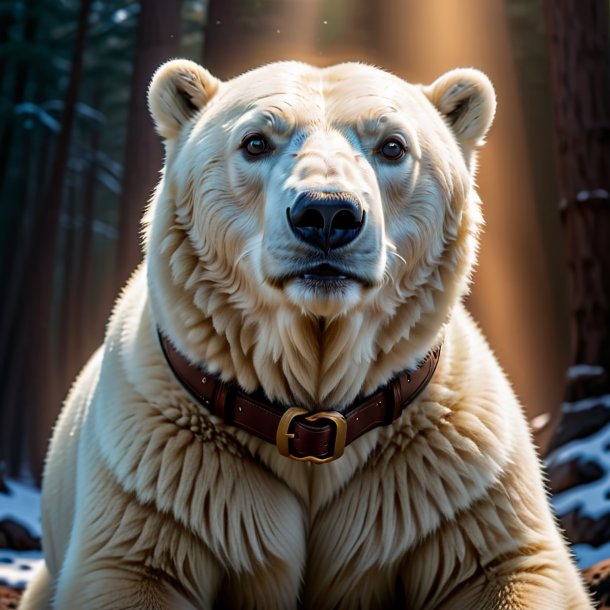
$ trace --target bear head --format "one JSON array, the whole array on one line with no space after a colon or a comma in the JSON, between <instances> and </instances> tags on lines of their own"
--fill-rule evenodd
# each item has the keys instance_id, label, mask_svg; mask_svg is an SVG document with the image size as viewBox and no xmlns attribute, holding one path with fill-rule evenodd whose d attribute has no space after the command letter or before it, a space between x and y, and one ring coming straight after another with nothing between
<instances>
[{"instance_id":1,"label":"bear head","mask_svg":"<svg viewBox=\"0 0 610 610\"><path fill-rule=\"evenodd\" d=\"M273 399L315 408L341 408L362 392L372 391L399 370L416 364L437 339L453 307L467 290L481 221L480 206L473 184L475 155L495 115L495 94L487 77L474 69L454 69L428 86L414 85L380 69L353 62L322 68L295 62L272 63L223 83L193 61L175 60L160 67L149 88L149 106L158 132L165 140L166 160L162 178L147 215L146 260L151 303L156 322L186 356L251 391L260 387Z\"/></svg>"}]
</instances>

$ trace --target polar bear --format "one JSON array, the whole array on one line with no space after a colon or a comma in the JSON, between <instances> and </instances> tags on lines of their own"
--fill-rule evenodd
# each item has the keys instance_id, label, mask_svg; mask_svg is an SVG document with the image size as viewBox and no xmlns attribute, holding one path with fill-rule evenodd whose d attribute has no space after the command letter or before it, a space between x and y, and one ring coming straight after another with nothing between
<instances>
[{"instance_id":1,"label":"polar bear","mask_svg":"<svg viewBox=\"0 0 610 610\"><path fill-rule=\"evenodd\" d=\"M174 60L159 68L149 89L149 108L167 151L162 178L145 218L145 259L117 301L104 344L82 371L68 398L53 435L43 482L43 522L46 565L24 597L21 608L75 610L256 608L261 609L583 609L592 607L548 504L538 460L517 398L480 331L460 303L469 286L482 219L474 184L475 157L495 114L495 94L487 77L473 69L452 70L428 86L414 85L377 68L352 62L319 69L296 61L270 64L223 83L194 62Z\"/></svg>"}]
</instances>

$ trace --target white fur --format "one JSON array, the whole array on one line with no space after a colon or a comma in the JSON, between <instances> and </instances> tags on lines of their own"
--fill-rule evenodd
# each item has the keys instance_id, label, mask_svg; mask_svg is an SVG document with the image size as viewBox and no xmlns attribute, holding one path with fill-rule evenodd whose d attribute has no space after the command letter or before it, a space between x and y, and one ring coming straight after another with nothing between
<instances>
[{"instance_id":1,"label":"white fur","mask_svg":"<svg viewBox=\"0 0 610 610\"><path fill-rule=\"evenodd\" d=\"M160 68L150 88L148 103L167 150L164 174L146 218L146 257L116 304L105 343L77 380L54 432L44 482L44 543L47 566L22 602L22 608L101 609L314 608L586 609L591 606L548 506L539 465L519 403L479 330L461 305L475 260L482 212L473 185L475 153L492 121L496 98L487 77L474 70L454 70L427 87L412 85L373 67L351 63L320 69L297 63L271 64L223 84L193 62L175 61ZM295 462L279 455L275 447L219 421L191 399L172 376L158 345L159 327L189 359L251 391L260 388L273 400L314 410L342 409L360 394L372 392L402 369L415 366L430 348L444 341L440 364L428 388L393 425L371 431L349 446L341 459L321 466ZM325 258L359 276L336 290L309 284L293 274L317 256L291 232L285 210L305 191L350 192L364 211L366 223L356 239ZM273 145L269 156L247 160L241 142L250 133L264 134ZM384 161L379 150L388 137L400 137L409 147L401 161Z\"/></svg>"}]
</instances>

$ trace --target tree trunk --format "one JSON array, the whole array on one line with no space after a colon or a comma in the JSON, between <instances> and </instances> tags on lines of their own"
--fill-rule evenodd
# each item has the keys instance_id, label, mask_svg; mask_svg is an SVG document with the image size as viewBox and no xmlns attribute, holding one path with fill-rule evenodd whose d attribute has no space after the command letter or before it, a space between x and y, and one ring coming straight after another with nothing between
<instances>
[{"instance_id":1,"label":"tree trunk","mask_svg":"<svg viewBox=\"0 0 610 610\"><path fill-rule=\"evenodd\" d=\"M610 503L603 474L610 463L608 444L610 440L610 230L610 111L609 19L607 0L566 0L559 2L547 0L545 15L550 42L552 78L554 91L562 220L564 229L570 301L571 362L566 385L566 402L562 405L561 418L550 445L551 452L547 459L550 478L555 494L554 502L569 539L578 545L582 563L586 565L586 552L610 541ZM605 436L604 449L597 447ZM571 450L556 451L569 445ZM597 497L595 505L588 502Z\"/></svg>"},{"instance_id":2,"label":"tree trunk","mask_svg":"<svg viewBox=\"0 0 610 610\"><path fill-rule=\"evenodd\" d=\"M14 133L15 120L12 116L7 122L0 137L0 194L2 194L8 170ZM30 74L30 67L27 60L24 59L18 69L12 96L11 105L13 109L25 99L26 88ZM35 39L38 25L38 21L35 11L35 0L26 0L24 8L26 13L24 30L22 44L31 45ZM4 36L4 26L0 30L0 41ZM0 63L0 74L4 66Z\"/></svg>"},{"instance_id":3,"label":"tree trunk","mask_svg":"<svg viewBox=\"0 0 610 610\"><path fill-rule=\"evenodd\" d=\"M29 283L25 270L33 244L32 227L38 211L42 207L39 203L42 198L42 188L33 181L28 181L18 194L21 211L21 218L15 219L11 232L7 230L6 246L12 245L12 249L7 252L6 268L1 276L3 280L2 314L0 316L0 422L0 465L4 460L9 475L18 476L21 471L21 460L25 455L25 435L24 398L22 394L23 380L26 358L26 346L28 325L24 323L24 311L27 306L28 288ZM22 135L20 147L22 151L16 160L23 176L34 175L39 176L38 158L41 141L35 135L34 130L28 130ZM24 152L31 153L25 157Z\"/></svg>"},{"instance_id":4,"label":"tree trunk","mask_svg":"<svg viewBox=\"0 0 610 610\"><path fill-rule=\"evenodd\" d=\"M158 180L162 162L162 147L158 136L154 131L147 107L147 89L153 73L160 64L176 56L179 46L181 27L181 1L158 2L154 0L140 0L141 7L131 88L131 95L128 119L128 130L120 210L118 249L117 288L124 283L141 259L140 236L140 223L144 208Z\"/></svg>"},{"instance_id":5,"label":"tree trunk","mask_svg":"<svg viewBox=\"0 0 610 610\"><path fill-rule=\"evenodd\" d=\"M0 463L4 462L8 476L20 477L23 473L23 466L29 462L27 453L28 439L27 413L21 392L28 380L24 378L27 370L26 363L26 345L27 329L26 325L14 326L14 347L11 354L11 358L7 361L3 370L5 383L2 388L2 427L0 431Z\"/></svg>"},{"instance_id":6,"label":"tree trunk","mask_svg":"<svg viewBox=\"0 0 610 610\"><path fill-rule=\"evenodd\" d=\"M66 213L65 241L63 249L63 266L62 299L60 307L58 324L61 348L60 366L58 373L60 388L70 383L77 371L80 355L79 350L80 336L77 325L80 297L78 293L79 276L82 272L82 262L79 255L82 237L80 225L81 209L86 204L82 198L82 190L76 185L68 186Z\"/></svg>"},{"instance_id":7,"label":"tree trunk","mask_svg":"<svg viewBox=\"0 0 610 610\"><path fill-rule=\"evenodd\" d=\"M18 184L11 184L12 199L4 199L3 206L8 207L11 200L19 214L12 220L3 219L6 226L6 237L0 241L6 249L7 259L0 275L3 279L3 295L0 319L0 421L0 462L5 459L9 475L19 476L22 470L21 458L27 458L26 420L28 416L25 407L24 384L27 388L28 357L26 351L30 327L26 311L30 303L32 281L26 270L31 259L36 237L33 233L42 209L46 204L46 185L48 181L48 167L49 151L54 149L54 143L45 130L27 129L20 136L20 143L14 142L11 162L22 177L36 176L37 180L20 180ZM41 83L39 79L30 84L29 99L38 101L41 94Z\"/></svg>"},{"instance_id":8,"label":"tree trunk","mask_svg":"<svg viewBox=\"0 0 610 610\"><path fill-rule=\"evenodd\" d=\"M71 71L66 93L61 127L52 167L48 194L34 225L34 236L25 275L29 278L29 294L23 296L27 305L25 323L28 327L27 356L26 368L34 372L23 389L24 405L30 425L30 465L35 478L40 477L46 447L52 424L58 413L62 398L57 377L57 360L52 357L52 314L57 247L60 230L59 219L63 203L64 185L74 124L79 82L81 76L88 23L92 0L82 0Z\"/></svg>"},{"instance_id":9,"label":"tree trunk","mask_svg":"<svg viewBox=\"0 0 610 610\"><path fill-rule=\"evenodd\" d=\"M241 71L239 57L245 58L248 62L249 52L248 45L245 44L243 28L239 27L239 14L236 0L209 0L204 34L203 53L203 65L216 76L224 79L233 76Z\"/></svg>"},{"instance_id":10,"label":"tree trunk","mask_svg":"<svg viewBox=\"0 0 610 610\"><path fill-rule=\"evenodd\" d=\"M94 346L100 339L91 332L92 309L90 305L91 283L93 259L93 223L95 219L95 199L97 180L97 155L100 149L101 137L101 130L96 127L90 135L90 146L92 159L86 175L83 193L83 220L79 258L81 266L81 272L79 276L78 292L81 296L80 305L78 311L78 318L74 327L80 338L79 353L79 363L80 367L91 352ZM94 107L101 108L102 92L99 88L94 95Z\"/></svg>"},{"instance_id":11,"label":"tree trunk","mask_svg":"<svg viewBox=\"0 0 610 610\"><path fill-rule=\"evenodd\" d=\"M566 399L571 401L610 392L610 251L608 238L610 233L610 85L608 3L604 0L591 0L583 3L578 0L569 0L559 3L547 0L546 16L551 45L551 61L555 99L555 116L559 151L558 155L562 218L566 240L566 252L571 310L572 366L588 365L587 375L578 375L578 369L571 369L566 390Z\"/></svg>"},{"instance_id":12,"label":"tree trunk","mask_svg":"<svg viewBox=\"0 0 610 610\"><path fill-rule=\"evenodd\" d=\"M11 163L15 163L15 151L13 147L16 119L10 113L0 131L0 200L2 204L0 208L0 275L3 279L3 287L8 292L18 290L21 278L17 277L19 266L14 263L23 258L26 254L24 237L20 228L23 224L24 209L27 209L28 202L25 189L17 187L15 191L9 192L7 180ZM12 111L25 100L27 85L32 72L26 60L18 68L10 103ZM34 0L28 0L24 6L26 13L22 44L33 45L39 21L34 11ZM12 316L10 299L1 299L0 304L0 337L7 335L4 326ZM5 58L0 58L0 76L7 63ZM5 31L6 23L0 30L0 41L6 36ZM31 134L22 139L31 142ZM5 344L0 339L0 346ZM15 23L10 24L15 28Z\"/></svg>"}]
</instances>

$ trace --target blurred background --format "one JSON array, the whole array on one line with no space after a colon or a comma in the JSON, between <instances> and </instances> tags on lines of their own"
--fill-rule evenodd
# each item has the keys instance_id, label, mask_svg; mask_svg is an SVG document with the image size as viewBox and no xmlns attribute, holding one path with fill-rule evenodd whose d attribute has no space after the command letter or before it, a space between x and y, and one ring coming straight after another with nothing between
<instances>
[{"instance_id":1,"label":"blurred background","mask_svg":"<svg viewBox=\"0 0 610 610\"><path fill-rule=\"evenodd\" d=\"M139 220L162 167L162 145L153 130L146 105L146 88L157 65L172 57L186 57L201 63L224 80L259 64L280 59L297 59L322 65L351 59L377 64L410 81L428 83L447 70L460 66L473 66L489 74L498 94L498 114L480 158L477 180L486 218L479 263L469 304L525 405L528 417L543 427L538 439L544 451L560 417L568 366L578 364L598 365L609 353L599 335L599 319L607 321L606 272L585 273L601 295L594 305L595 312L585 320L596 349L578 355L567 294L589 293L568 272L565 232L561 225L560 200L565 211L581 192L602 193L608 162L574 169L586 175L585 185L566 184L566 132L554 121L566 106L562 91L582 66L584 87L599 115L607 118L607 80L587 68L586 58L607 59L608 1L545 3L541 0L377 0L5 0L0 3L0 288L0 471L15 478L38 483L50 430L74 376L103 338L105 324L119 290L140 259ZM572 243L607 243L610 233L573 235ZM578 49L585 44L583 64L565 49ZM605 131L606 145L609 123L577 129ZM600 254L586 254L585 267Z\"/></svg>"}]
</instances>

